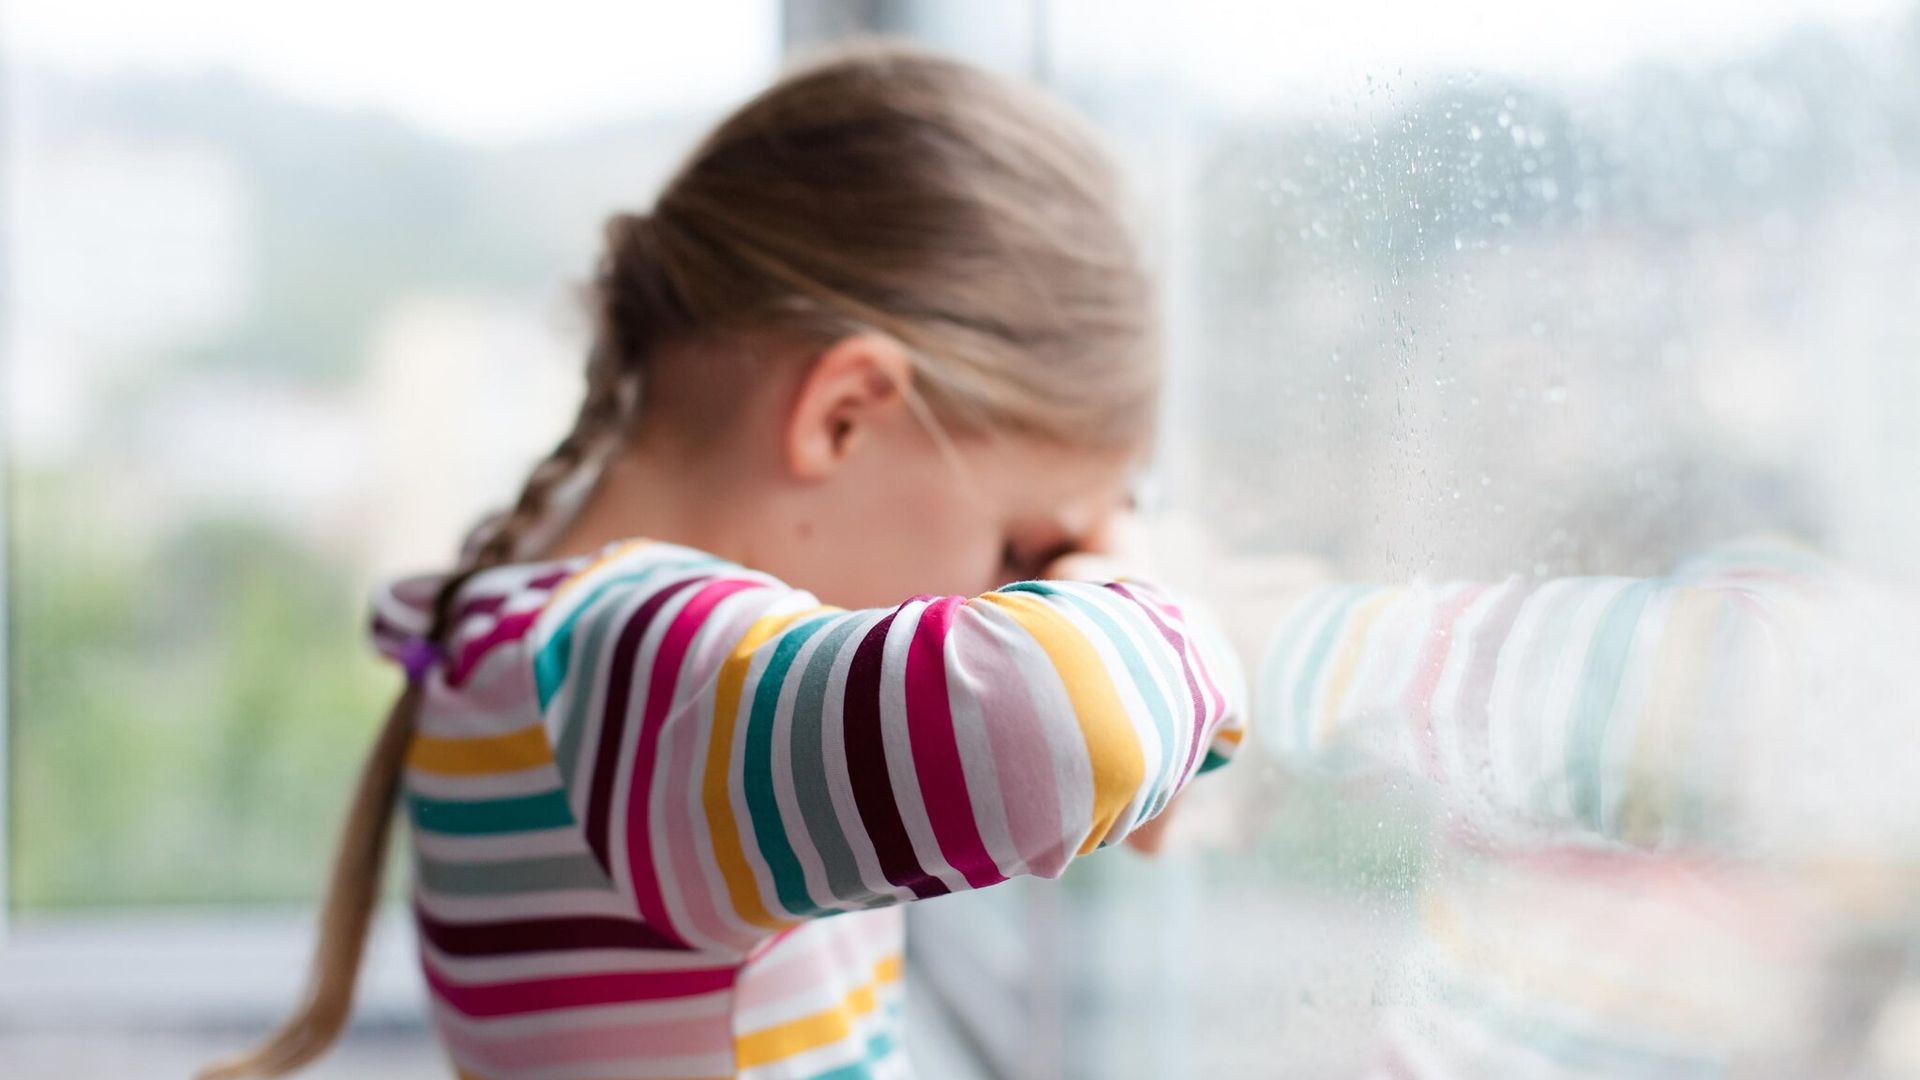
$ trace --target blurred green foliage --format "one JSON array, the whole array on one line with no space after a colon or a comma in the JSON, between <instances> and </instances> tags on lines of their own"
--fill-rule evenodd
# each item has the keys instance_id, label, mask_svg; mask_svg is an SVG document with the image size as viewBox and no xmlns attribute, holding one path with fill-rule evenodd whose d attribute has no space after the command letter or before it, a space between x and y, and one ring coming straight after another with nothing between
<instances>
[{"instance_id":1,"label":"blurred green foliage","mask_svg":"<svg viewBox=\"0 0 1920 1080\"><path fill-rule=\"evenodd\" d=\"M152 542L102 526L102 494L71 474L15 477L12 552L11 802L12 902L23 907L312 899L324 877L354 767L372 737L394 682L363 642L362 601L345 571L262 524L203 518Z\"/></svg>"}]
</instances>

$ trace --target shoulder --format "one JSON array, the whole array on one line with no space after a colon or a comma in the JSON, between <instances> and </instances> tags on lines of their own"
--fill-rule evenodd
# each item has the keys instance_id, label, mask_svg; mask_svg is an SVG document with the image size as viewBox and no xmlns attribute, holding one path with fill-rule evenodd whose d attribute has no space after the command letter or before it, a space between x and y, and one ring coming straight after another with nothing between
<instances>
[{"instance_id":1,"label":"shoulder","mask_svg":"<svg viewBox=\"0 0 1920 1080\"><path fill-rule=\"evenodd\" d=\"M622 663L591 665L597 670L623 670L635 663L653 663L637 653L667 650L683 656L697 637L714 638L733 628L741 632L770 611L815 605L810 594L793 588L774 577L698 549L667 542L632 540L616 542L585 558L551 589L533 618L526 640L543 702L551 697L584 649L598 654L625 653Z\"/></svg>"}]
</instances>

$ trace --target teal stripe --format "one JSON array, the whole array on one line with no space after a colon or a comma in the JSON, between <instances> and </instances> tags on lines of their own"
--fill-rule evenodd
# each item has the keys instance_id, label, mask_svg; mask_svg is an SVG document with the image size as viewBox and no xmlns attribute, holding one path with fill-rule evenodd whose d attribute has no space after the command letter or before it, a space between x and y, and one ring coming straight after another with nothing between
<instances>
[{"instance_id":1,"label":"teal stripe","mask_svg":"<svg viewBox=\"0 0 1920 1080\"><path fill-rule=\"evenodd\" d=\"M1573 729L1570 735L1565 764L1571 810L1577 818L1595 830L1602 829L1602 750L1635 634L1650 599L1665 583L1660 579L1644 579L1627 586L1610 602L1597 627L1580 678Z\"/></svg>"},{"instance_id":2,"label":"teal stripe","mask_svg":"<svg viewBox=\"0 0 1920 1080\"><path fill-rule=\"evenodd\" d=\"M810 619L785 630L758 677L743 738L744 756L742 786L757 844L772 877L779 902L788 913L801 916L813 914L819 909L806 890L803 870L787 836L775 795L773 772L773 735L775 712L790 667L807 640L838 616L829 614Z\"/></svg>"},{"instance_id":3,"label":"teal stripe","mask_svg":"<svg viewBox=\"0 0 1920 1080\"><path fill-rule=\"evenodd\" d=\"M1177 745L1169 703L1164 693L1157 689L1141 652L1111 614L1077 592L1036 581L1018 583L1004 587L1003 592L1023 591L1045 596L1064 596L1100 628L1121 655L1142 698L1147 704L1163 749L1160 767L1147 804L1143 806L1140 821L1157 815L1174 793L1169 778L1177 761L1184 760L1188 747L1187 742ZM1167 670L1163 662L1162 673L1169 681L1169 685L1185 686L1184 675ZM1165 644L1159 628L1149 622L1141 629L1158 643ZM1163 660L1172 648L1168 647L1151 650L1155 657ZM1106 593L1118 599L1118 594Z\"/></svg>"},{"instance_id":4,"label":"teal stripe","mask_svg":"<svg viewBox=\"0 0 1920 1080\"><path fill-rule=\"evenodd\" d=\"M808 1080L870 1080L874 1069L895 1053L896 1045L890 1033L884 1031L874 1034L868 1041L862 1060L850 1063L825 1072L815 1074Z\"/></svg>"},{"instance_id":5,"label":"teal stripe","mask_svg":"<svg viewBox=\"0 0 1920 1080\"><path fill-rule=\"evenodd\" d=\"M1581 600L1596 578L1559 578L1540 583L1528 604L1542 608L1533 633L1523 649L1513 642L1502 643L1501 668L1510 667L1517 672L1511 710L1519 717L1546 718L1550 691ZM1516 775L1537 777L1531 790L1521 794L1525 807L1536 819L1547 820L1557 815L1557 795L1561 789L1557 774L1543 764L1542 722L1513 724L1510 755Z\"/></svg>"},{"instance_id":6,"label":"teal stripe","mask_svg":"<svg viewBox=\"0 0 1920 1080\"><path fill-rule=\"evenodd\" d=\"M578 600L534 658L536 689L540 709L544 712L564 680L571 660L574 624L611 589L624 585L639 585L663 570L681 568L690 569L711 566L717 559L691 559L672 562L658 562L635 573L624 574L601 581L583 598Z\"/></svg>"},{"instance_id":7,"label":"teal stripe","mask_svg":"<svg viewBox=\"0 0 1920 1080\"><path fill-rule=\"evenodd\" d=\"M1331 605L1332 611L1323 621L1319 631L1310 644L1294 693L1295 744L1301 759L1305 760L1310 753L1313 693L1321 681L1325 665L1353 609L1366 599L1382 591L1379 587L1355 586L1341 590Z\"/></svg>"},{"instance_id":8,"label":"teal stripe","mask_svg":"<svg viewBox=\"0 0 1920 1080\"><path fill-rule=\"evenodd\" d=\"M557 789L532 795L487 800L467 801L445 800L410 795L408 800L413 819L420 828L434 832L463 835L517 832L571 826L574 820L563 792Z\"/></svg>"},{"instance_id":9,"label":"teal stripe","mask_svg":"<svg viewBox=\"0 0 1920 1080\"><path fill-rule=\"evenodd\" d=\"M611 617L615 609L599 605L605 594L616 588L629 587L638 592L662 571L704 569L718 560L706 559L662 563L598 583L581 603L573 608L535 659L536 683L544 678L552 680L541 693L543 714L563 679L568 677L577 625L589 610L598 609L588 622L580 670L571 674L577 685L588 688L597 682L599 667L606 657L606 640L625 620ZM573 695L555 747L555 757L567 787L572 790L574 772L578 764L580 744L590 723L589 711L595 695L584 692Z\"/></svg>"},{"instance_id":10,"label":"teal stripe","mask_svg":"<svg viewBox=\"0 0 1920 1080\"><path fill-rule=\"evenodd\" d=\"M504 895L532 891L571 889L607 889L612 887L611 880L592 857L582 854L485 862L451 862L420 855L416 862L417 876L424 886L438 893L460 895Z\"/></svg>"},{"instance_id":11,"label":"teal stripe","mask_svg":"<svg viewBox=\"0 0 1920 1080\"><path fill-rule=\"evenodd\" d=\"M1280 626L1263 645L1255 678L1256 691L1254 700L1255 718L1253 726L1275 756L1286 757L1293 749L1283 735L1289 728L1286 703L1290 696L1280 681L1296 650L1298 641L1312 625L1316 625L1321 612L1344 591L1336 587L1319 587L1301 600L1283 620Z\"/></svg>"},{"instance_id":12,"label":"teal stripe","mask_svg":"<svg viewBox=\"0 0 1920 1080\"><path fill-rule=\"evenodd\" d=\"M1227 764L1231 759L1213 749L1209 748L1196 775L1204 774Z\"/></svg>"},{"instance_id":13,"label":"teal stripe","mask_svg":"<svg viewBox=\"0 0 1920 1080\"><path fill-rule=\"evenodd\" d=\"M823 637L802 673L794 701L791 723L790 749L796 799L807 833L808 843L821 860L830 892L841 905L867 900L871 896L860 875L858 864L840 825L827 788L827 772L822 745L823 714L829 674L844 645L857 630L863 635L873 622L868 618L842 616L840 622Z\"/></svg>"}]
</instances>

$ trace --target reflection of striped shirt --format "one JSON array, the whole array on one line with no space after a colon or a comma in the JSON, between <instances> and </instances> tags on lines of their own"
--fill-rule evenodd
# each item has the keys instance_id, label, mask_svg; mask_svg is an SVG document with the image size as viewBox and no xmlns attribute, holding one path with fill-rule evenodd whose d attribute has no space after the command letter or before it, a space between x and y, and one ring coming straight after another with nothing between
<instances>
[{"instance_id":1,"label":"reflection of striped shirt","mask_svg":"<svg viewBox=\"0 0 1920 1080\"><path fill-rule=\"evenodd\" d=\"M1261 666L1259 704L1267 746L1291 762L1335 767L1384 767L1433 780L1448 808L1494 834L1549 839L1585 836L1641 844L1783 842L1801 826L1780 819L1806 752L1863 747L1875 756L1882 736L1869 686L1886 681L1872 654L1892 640L1876 591L1799 548L1765 541L1699 556L1662 578L1590 577L1402 586L1331 585L1311 593L1274 635ZM1870 779L1881 772L1877 756L1846 764Z\"/></svg>"},{"instance_id":2,"label":"reflection of striped shirt","mask_svg":"<svg viewBox=\"0 0 1920 1080\"><path fill-rule=\"evenodd\" d=\"M841 612L765 576L684 547L635 541L610 545L594 555L505 566L478 574L463 588L446 660L429 674L405 783L416 857L415 907L436 1025L464 1077L860 1077L904 1074L898 1031L902 936L897 902L985 886L1019 874L1057 875L1072 858L1113 842L1162 809L1184 782L1230 755L1243 730L1233 663L1163 596L1143 583L1022 582L972 599L917 597L893 609ZM437 577L401 579L376 597L373 638L389 657L422 628Z\"/></svg>"}]
</instances>

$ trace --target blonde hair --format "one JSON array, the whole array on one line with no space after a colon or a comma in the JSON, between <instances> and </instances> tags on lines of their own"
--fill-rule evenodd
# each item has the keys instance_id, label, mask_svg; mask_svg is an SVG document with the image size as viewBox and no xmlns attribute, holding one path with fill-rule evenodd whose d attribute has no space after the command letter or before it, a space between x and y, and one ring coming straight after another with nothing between
<instances>
[{"instance_id":1,"label":"blonde hair","mask_svg":"<svg viewBox=\"0 0 1920 1080\"><path fill-rule=\"evenodd\" d=\"M429 638L445 641L454 596L473 573L512 560L525 536L542 525L555 491L630 432L648 364L673 347L768 332L799 343L825 343L856 332L882 332L903 344L914 358L913 391L942 424L963 432L1011 432L1058 444L1107 450L1143 446L1150 438L1161 376L1152 289L1126 222L1116 173L1082 123L1039 91L953 60L895 44L867 42L797 68L732 114L698 145L645 214L615 214L591 291L597 329L586 367L586 393L572 429L532 471L514 504L474 537L436 597ZM411 686L394 703L359 778L320 918L319 938L304 999L289 1020L256 1049L203 1070L201 1080L283 1074L314 1060L332 1044L345 1024L386 857L390 821L418 703Z\"/></svg>"}]
</instances>

